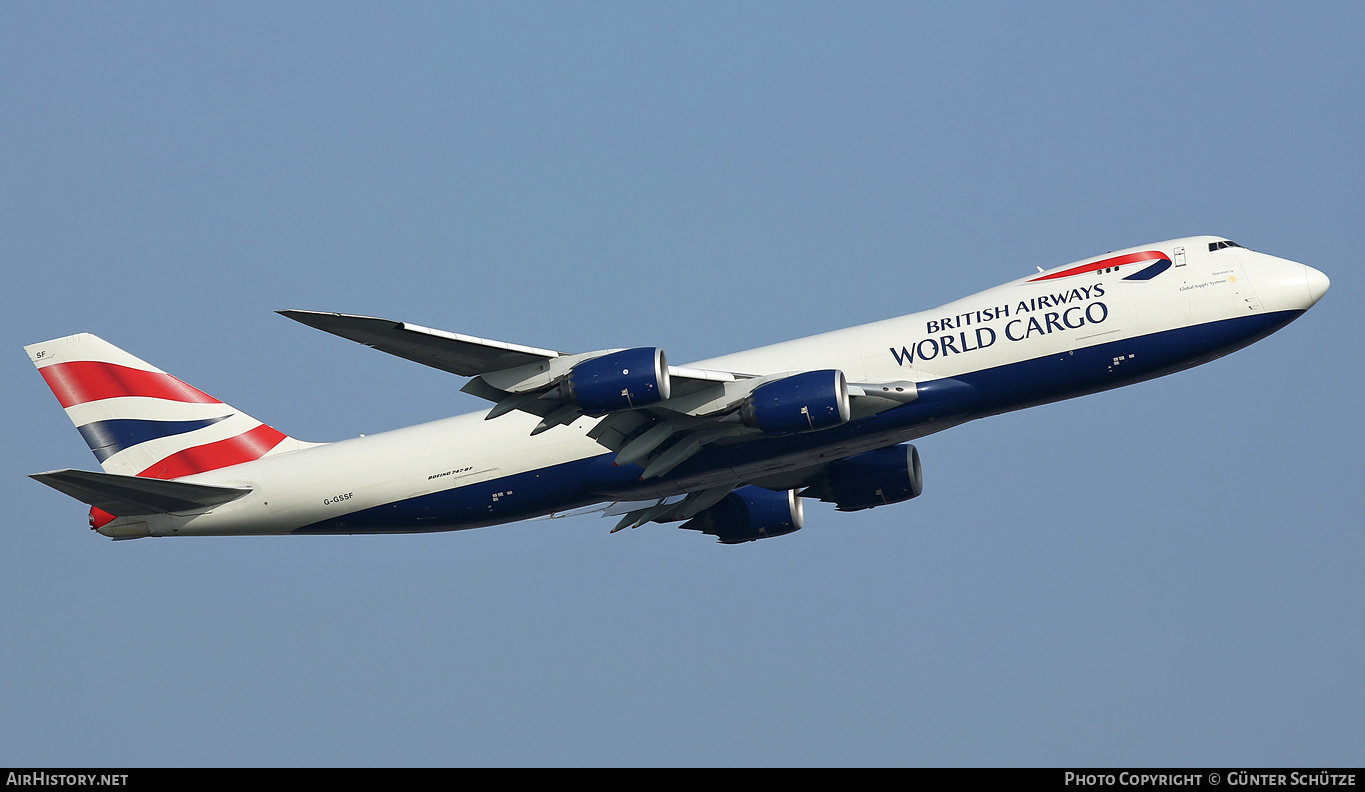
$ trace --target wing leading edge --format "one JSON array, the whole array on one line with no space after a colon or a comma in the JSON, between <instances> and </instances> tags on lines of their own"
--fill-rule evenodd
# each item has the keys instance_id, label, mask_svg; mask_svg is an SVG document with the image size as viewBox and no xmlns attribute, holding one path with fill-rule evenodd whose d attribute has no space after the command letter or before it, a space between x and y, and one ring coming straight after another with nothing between
<instances>
[{"instance_id":1,"label":"wing leading edge","mask_svg":"<svg viewBox=\"0 0 1365 792\"><path fill-rule=\"evenodd\" d=\"M371 317L297 310L283 310L280 314L307 325L415 362L461 376L470 377L558 358L563 354L556 351L490 340L432 329L413 324Z\"/></svg>"}]
</instances>

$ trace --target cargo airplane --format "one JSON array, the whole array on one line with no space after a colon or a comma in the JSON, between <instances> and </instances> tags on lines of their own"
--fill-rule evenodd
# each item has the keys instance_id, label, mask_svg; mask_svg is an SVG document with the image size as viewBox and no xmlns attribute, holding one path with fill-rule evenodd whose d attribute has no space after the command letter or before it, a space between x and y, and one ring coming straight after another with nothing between
<instances>
[{"instance_id":1,"label":"cargo airplane","mask_svg":"<svg viewBox=\"0 0 1365 792\"><path fill-rule=\"evenodd\" d=\"M1330 280L1315 268L1241 247L1225 238L1200 236L1117 251L1037 273L930 310L680 366L652 347L570 353L491 340L378 318L297 310L280 311L284 317L466 379L462 390L492 403L489 410L332 443L302 442L233 408L91 334L73 335L25 347L35 365L101 464L102 472L63 469L32 477L91 506L90 527L107 537L413 533L477 528L532 518L598 511L615 519L612 530L670 522L733 544L791 533L803 527L803 498L814 498L851 512L918 497L923 487L919 454L909 442L971 420L1136 383L1212 361L1277 331L1312 307L1327 291Z\"/></svg>"}]
</instances>

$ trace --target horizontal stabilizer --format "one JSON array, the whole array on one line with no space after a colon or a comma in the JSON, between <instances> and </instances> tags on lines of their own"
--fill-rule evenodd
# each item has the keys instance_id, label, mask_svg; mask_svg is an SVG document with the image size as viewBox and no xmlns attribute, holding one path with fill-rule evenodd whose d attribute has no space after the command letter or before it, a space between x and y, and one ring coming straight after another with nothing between
<instances>
[{"instance_id":1,"label":"horizontal stabilizer","mask_svg":"<svg viewBox=\"0 0 1365 792\"><path fill-rule=\"evenodd\" d=\"M250 488L221 487L133 476L66 469L30 475L35 479L63 493L116 516L124 516L195 511L232 501L251 492Z\"/></svg>"}]
</instances>

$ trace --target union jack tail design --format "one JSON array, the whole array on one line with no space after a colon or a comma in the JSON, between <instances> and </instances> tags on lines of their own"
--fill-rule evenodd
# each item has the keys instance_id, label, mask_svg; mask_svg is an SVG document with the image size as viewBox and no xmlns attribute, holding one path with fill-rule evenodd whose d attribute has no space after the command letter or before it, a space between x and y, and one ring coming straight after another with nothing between
<instances>
[{"instance_id":1,"label":"union jack tail design","mask_svg":"<svg viewBox=\"0 0 1365 792\"><path fill-rule=\"evenodd\" d=\"M35 365L107 473L173 480L313 445L300 442L193 387L96 336L80 334L24 347Z\"/></svg>"}]
</instances>

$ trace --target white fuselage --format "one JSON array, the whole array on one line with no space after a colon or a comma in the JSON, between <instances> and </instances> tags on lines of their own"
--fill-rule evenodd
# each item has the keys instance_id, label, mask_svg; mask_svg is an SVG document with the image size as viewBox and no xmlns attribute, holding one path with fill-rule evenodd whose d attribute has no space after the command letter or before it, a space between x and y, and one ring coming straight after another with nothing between
<instances>
[{"instance_id":1,"label":"white fuselage","mask_svg":"<svg viewBox=\"0 0 1365 792\"><path fill-rule=\"evenodd\" d=\"M268 457L185 478L192 483L252 487L250 495L197 514L120 518L99 530L109 536L285 534L320 525L319 533L376 532L386 510L393 510L395 531L447 530L510 521L606 501L688 492L700 485L734 484L928 434L970 419L1122 385L1202 363L1254 341L1311 307L1326 289L1326 277L1306 266L1234 246L1211 250L1220 237L1192 237L1107 254L997 286L934 309L697 362L696 367L757 375L836 368L858 383L964 381L982 395L973 411L927 422L897 419L895 409L862 430L811 432L800 443L774 444L771 456L716 456L713 464L647 483L610 470L610 454L586 434L598 419L588 418L532 436L538 417L517 411L486 421L484 411ZM1154 250L1169 258L1168 268L1142 280L1130 279L1154 258L1067 275L1070 271Z\"/></svg>"}]
</instances>

